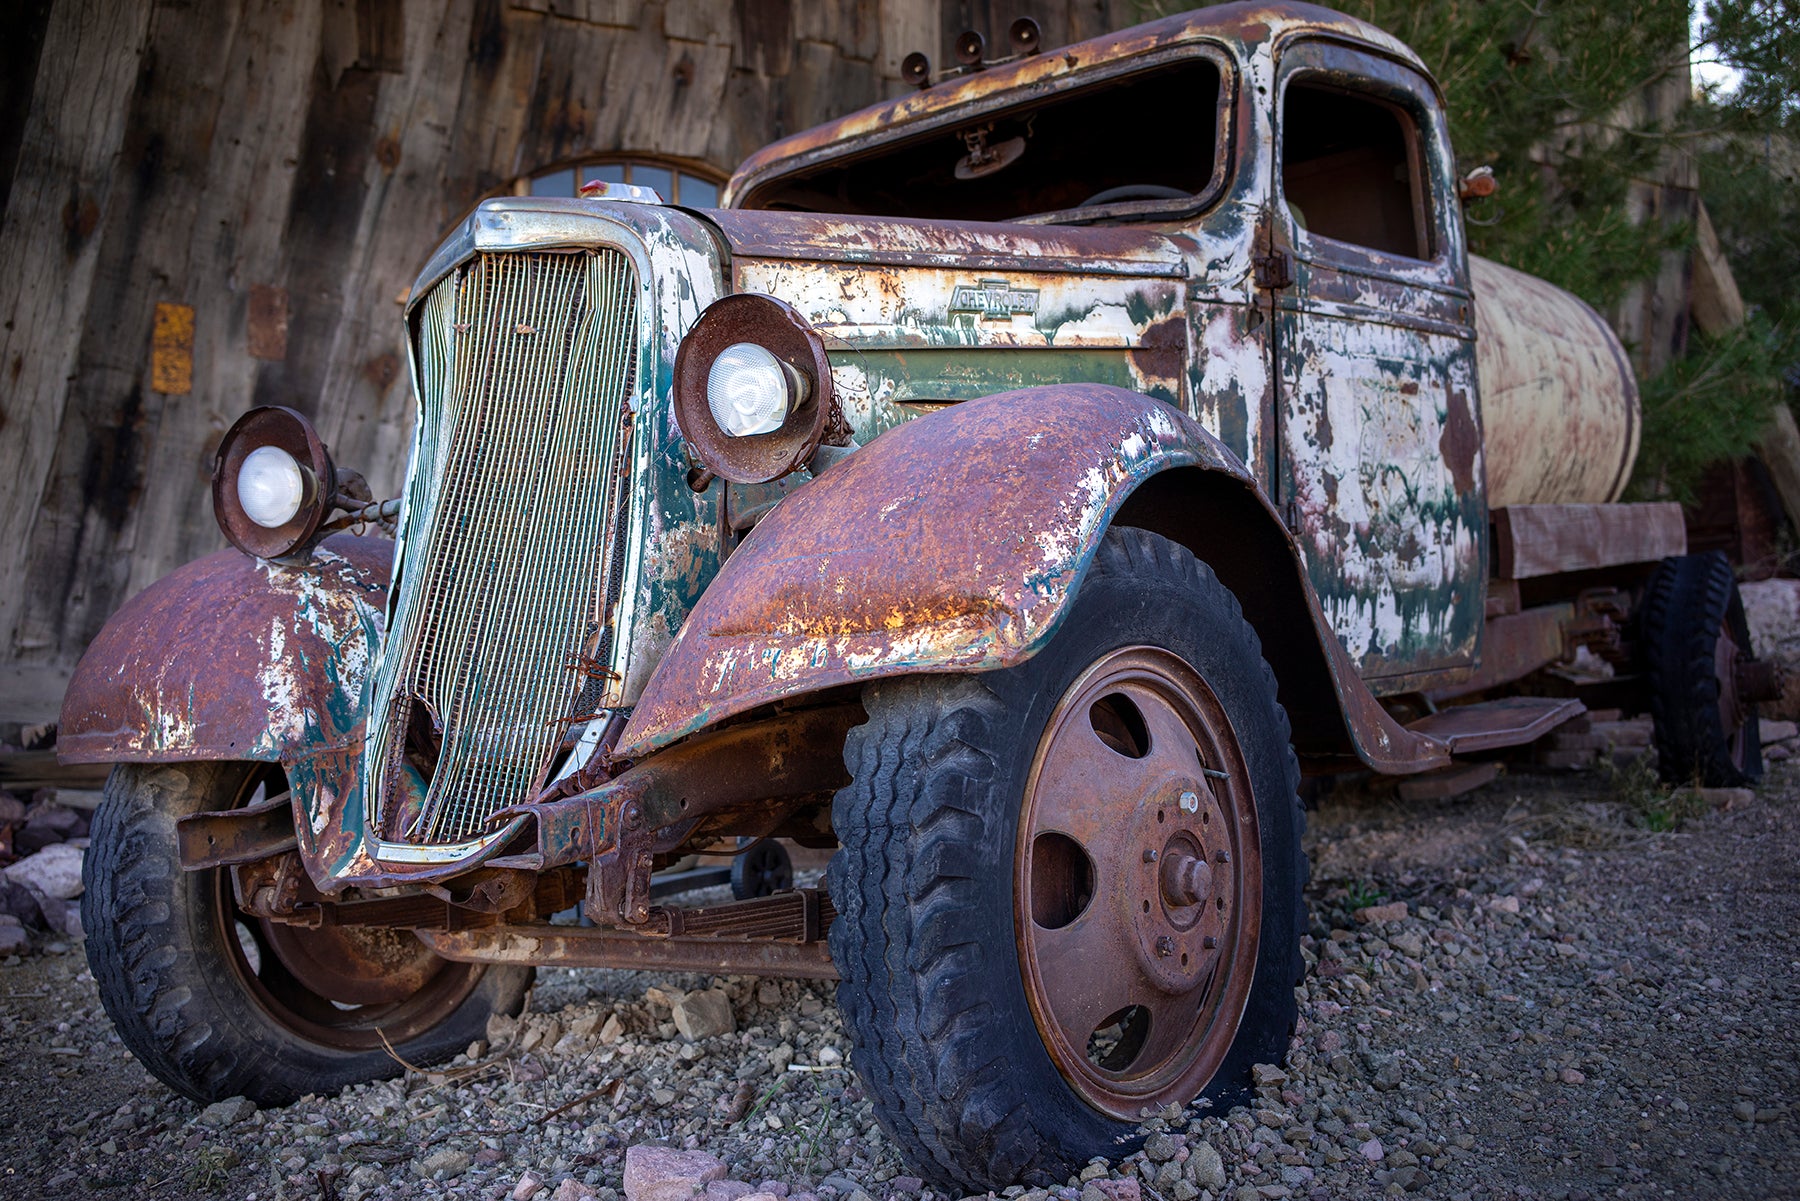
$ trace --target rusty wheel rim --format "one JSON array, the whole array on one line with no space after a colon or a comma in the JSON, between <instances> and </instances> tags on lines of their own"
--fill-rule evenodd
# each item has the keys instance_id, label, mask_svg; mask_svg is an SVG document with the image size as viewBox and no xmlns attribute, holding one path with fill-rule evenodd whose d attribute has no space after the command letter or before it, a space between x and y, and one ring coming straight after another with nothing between
<instances>
[{"instance_id":1,"label":"rusty wheel rim","mask_svg":"<svg viewBox=\"0 0 1800 1201\"><path fill-rule=\"evenodd\" d=\"M1745 745L1748 710L1739 693L1737 680L1740 651L1732 632L1732 624L1728 616L1721 624L1714 646L1714 669L1719 691L1718 706L1722 731L1725 737L1729 759L1733 766L1742 768L1745 757Z\"/></svg>"},{"instance_id":2,"label":"rusty wheel rim","mask_svg":"<svg viewBox=\"0 0 1800 1201\"><path fill-rule=\"evenodd\" d=\"M1261 859L1255 801L1247 766L1223 705L1199 674L1182 658L1158 647L1131 647L1112 652L1091 666L1064 694L1039 743L1025 791L1015 858L1015 930L1028 1003L1043 1042L1065 1080L1096 1110L1133 1120L1148 1109L1191 1100L1217 1072L1235 1037L1255 972L1261 899Z\"/></svg>"},{"instance_id":3,"label":"rusty wheel rim","mask_svg":"<svg viewBox=\"0 0 1800 1201\"><path fill-rule=\"evenodd\" d=\"M484 965L455 963L438 957L410 931L378 928L309 928L265 921L238 908L226 869L213 869L212 891L226 958L240 985L272 1022L303 1039L341 1051L354 1052L394 1047L421 1035L449 1017L474 990L485 970ZM270 773L251 775L229 809L249 803L261 783L279 791L282 781Z\"/></svg>"}]
</instances>

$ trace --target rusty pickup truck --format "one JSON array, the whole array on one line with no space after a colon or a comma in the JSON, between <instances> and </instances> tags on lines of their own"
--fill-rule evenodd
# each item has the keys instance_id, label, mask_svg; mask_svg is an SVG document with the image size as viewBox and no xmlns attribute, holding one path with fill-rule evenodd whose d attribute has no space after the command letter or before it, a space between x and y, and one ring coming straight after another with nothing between
<instances>
[{"instance_id":1,"label":"rusty pickup truck","mask_svg":"<svg viewBox=\"0 0 1800 1201\"><path fill-rule=\"evenodd\" d=\"M718 211L683 210L635 187L482 202L427 262L404 314L418 416L402 496L379 502L293 409L248 412L218 449L213 499L230 548L179 569L127 603L91 646L66 695L60 747L68 760L117 763L93 829L83 916L98 990L127 1047L185 1095L276 1103L452 1055L522 1000L535 964L835 978L858 1072L884 1126L918 1174L961 1191L1063 1179L1095 1154L1118 1154L1151 1109L1245 1094L1252 1064L1282 1059L1293 1027L1303 921L1302 777L1355 771L1451 781L1599 705L1653 713L1662 769L1672 777L1739 783L1760 771L1755 701L1769 690L1724 559L1689 554L1677 505L1619 503L1637 450L1638 394L1619 341L1581 300L1465 250L1464 192L1438 88L1413 52L1376 28L1306 4L1227 4L1053 50L1021 23L997 58L971 33L947 73L910 58L915 91L765 148L740 166ZM686 905L657 883L686 854L763 854L790 845L834 849L822 880L730 901Z\"/></svg>"}]
</instances>

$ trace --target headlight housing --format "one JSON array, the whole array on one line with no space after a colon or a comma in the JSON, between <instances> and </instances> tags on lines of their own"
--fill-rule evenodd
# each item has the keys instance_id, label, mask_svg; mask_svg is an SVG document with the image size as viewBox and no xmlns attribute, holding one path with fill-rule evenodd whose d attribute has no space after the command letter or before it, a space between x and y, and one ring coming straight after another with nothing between
<instances>
[{"instance_id":1,"label":"headlight housing","mask_svg":"<svg viewBox=\"0 0 1800 1201\"><path fill-rule=\"evenodd\" d=\"M682 435L706 469L732 483L761 483L784 476L807 462L819 445L834 404L829 366L822 339L790 305L771 296L745 292L724 297L711 304L684 338L676 357L674 389L675 416Z\"/></svg>"},{"instance_id":2,"label":"headlight housing","mask_svg":"<svg viewBox=\"0 0 1800 1201\"><path fill-rule=\"evenodd\" d=\"M234 423L221 442L213 468L212 491L216 520L228 540L241 550L263 559L282 558L307 544L317 532L337 492L336 472L327 450L311 423L297 411L281 406L263 406L247 412Z\"/></svg>"}]
</instances>

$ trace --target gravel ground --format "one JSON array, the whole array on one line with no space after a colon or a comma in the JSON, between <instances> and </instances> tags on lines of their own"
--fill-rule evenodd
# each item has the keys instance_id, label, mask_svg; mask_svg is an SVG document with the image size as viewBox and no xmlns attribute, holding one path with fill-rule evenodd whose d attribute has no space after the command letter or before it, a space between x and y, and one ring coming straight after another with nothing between
<instances>
[{"instance_id":1,"label":"gravel ground","mask_svg":"<svg viewBox=\"0 0 1800 1201\"><path fill-rule=\"evenodd\" d=\"M1364 1197L1800 1197L1800 870L1800 769L1781 763L1760 792L1733 797L1729 806L1661 794L1637 775L1507 776L1459 801L1403 805L1370 793L1334 793L1312 815L1313 916L1299 1030L1287 1063L1260 1069L1260 1100L1228 1114L1172 1110L1150 1123L1146 1151L1027 1201L1176 1201ZM521 1022L496 1022L488 1041L446 1067L263 1113L243 1101L202 1110L149 1078L112 1036L77 947L41 947L0 969L0 1051L9 1077L0 1094L0 1196L292 1198L524 1197L618 1201L625 1148L646 1141L702 1150L723 1160L733 1179L828 1201L877 1201L930 1192L905 1174L848 1069L849 1043L824 985L590 971L545 971ZM681 994L712 988L726 994L736 1030L688 1043L670 1019ZM714 1185L720 1201L748 1190Z\"/></svg>"}]
</instances>

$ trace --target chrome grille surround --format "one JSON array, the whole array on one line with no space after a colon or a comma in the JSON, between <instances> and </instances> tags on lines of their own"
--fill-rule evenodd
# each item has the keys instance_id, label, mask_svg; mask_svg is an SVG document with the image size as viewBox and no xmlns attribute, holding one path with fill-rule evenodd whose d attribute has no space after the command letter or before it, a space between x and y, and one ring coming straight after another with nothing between
<instances>
[{"instance_id":1,"label":"chrome grille surround","mask_svg":"<svg viewBox=\"0 0 1800 1201\"><path fill-rule=\"evenodd\" d=\"M392 619L374 682L362 780L373 801L370 833L383 858L405 858L405 847L448 848L483 836L492 812L525 800L548 768L585 677L571 666L608 663L611 610L621 588L618 548L629 493L632 400L641 330L638 271L624 250L481 252L439 280L422 303L415 349L420 397L419 422L400 538Z\"/></svg>"}]
</instances>

